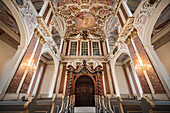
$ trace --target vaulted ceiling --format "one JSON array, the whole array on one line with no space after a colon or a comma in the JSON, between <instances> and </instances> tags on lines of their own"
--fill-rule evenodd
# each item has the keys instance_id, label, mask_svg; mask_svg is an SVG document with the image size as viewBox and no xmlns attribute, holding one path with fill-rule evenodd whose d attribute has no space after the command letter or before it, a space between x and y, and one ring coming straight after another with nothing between
<instances>
[{"instance_id":1,"label":"vaulted ceiling","mask_svg":"<svg viewBox=\"0 0 170 113\"><path fill-rule=\"evenodd\" d=\"M67 39L74 38L83 38L83 39L87 38L104 39L107 37L108 33L113 33L112 31L117 31L114 28L109 30L113 30L106 33L105 31L106 27L108 30L109 28L105 26L108 24L105 24L106 22L110 24L113 22L113 18L115 20L113 17L116 14L114 13L117 7L118 3L118 1L116 0L57 0L55 1L56 7L55 6L56 16L57 16L61 17L64 21L64 23L66 26L65 36L63 36ZM109 18L111 17L112 15L112 18L110 19ZM107 21L108 19L110 20L108 21Z\"/></svg>"}]
</instances>

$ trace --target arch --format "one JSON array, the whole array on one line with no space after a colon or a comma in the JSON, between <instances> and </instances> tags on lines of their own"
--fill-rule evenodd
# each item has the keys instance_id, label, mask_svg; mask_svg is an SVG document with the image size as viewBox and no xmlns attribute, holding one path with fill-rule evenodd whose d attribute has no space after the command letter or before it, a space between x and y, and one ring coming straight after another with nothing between
<instances>
[{"instance_id":1,"label":"arch","mask_svg":"<svg viewBox=\"0 0 170 113\"><path fill-rule=\"evenodd\" d=\"M152 15L149 20L153 20L151 21L147 21L144 28L143 27L144 30L142 38L141 36L141 41L142 41L144 45L151 45L151 36L154 26L156 23L160 15L164 9L168 6L169 2L168 0L166 1L167 0L163 1L160 2L158 7L157 7Z\"/></svg>"},{"instance_id":2,"label":"arch","mask_svg":"<svg viewBox=\"0 0 170 113\"><path fill-rule=\"evenodd\" d=\"M97 88L97 84L95 80L92 75L88 74L80 74L77 76L76 77L73 83L73 94L75 94L75 87L77 79L81 77L82 76L88 76L93 80L95 93L96 95Z\"/></svg>"},{"instance_id":3,"label":"arch","mask_svg":"<svg viewBox=\"0 0 170 113\"><path fill-rule=\"evenodd\" d=\"M17 24L19 29L20 35L20 46L19 44L18 48L10 62L10 65L8 67L8 71L5 71L5 72L0 82L0 91L2 95L2 97L5 93L7 88L10 83L10 82L18 67L26 50L26 48L28 44L30 39L31 39L29 33L27 25L26 26L25 21L24 19L20 13L16 8L12 2L8 0L2 0L2 1L11 12L16 21Z\"/></svg>"},{"instance_id":4,"label":"arch","mask_svg":"<svg viewBox=\"0 0 170 113\"><path fill-rule=\"evenodd\" d=\"M128 54L130 56L129 50L127 49L119 49L115 56L114 57L112 65L115 66L116 61L119 56L124 53ZM120 48L120 47L121 46L117 47ZM111 53L113 53L112 51Z\"/></svg>"},{"instance_id":5,"label":"arch","mask_svg":"<svg viewBox=\"0 0 170 113\"><path fill-rule=\"evenodd\" d=\"M14 17L19 28L20 36L21 40L20 43L20 47L23 47L28 45L30 38L29 32L28 29L27 24L26 24L24 19L20 13L12 3L13 2L11 2L7 0L2 0L4 3L9 9Z\"/></svg>"},{"instance_id":6,"label":"arch","mask_svg":"<svg viewBox=\"0 0 170 113\"><path fill-rule=\"evenodd\" d=\"M153 21L147 21L144 28L143 36L141 37L140 38L143 43L143 44L146 48L145 49L155 69L165 89L168 94L170 95L170 80L169 76L160 60L157 55L151 43L151 36L155 25L160 15L164 9L168 6L170 2L165 0L164 1L160 1L159 5L157 7L149 19Z\"/></svg>"}]
</instances>

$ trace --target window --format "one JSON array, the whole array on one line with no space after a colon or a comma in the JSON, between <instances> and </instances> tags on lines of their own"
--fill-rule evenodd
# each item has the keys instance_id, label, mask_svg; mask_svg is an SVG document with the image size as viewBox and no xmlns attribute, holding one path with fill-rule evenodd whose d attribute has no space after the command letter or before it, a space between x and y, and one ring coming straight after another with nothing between
<instances>
[{"instance_id":1,"label":"window","mask_svg":"<svg viewBox=\"0 0 170 113\"><path fill-rule=\"evenodd\" d=\"M99 48L99 43L97 42L92 42L93 51L93 55L100 55Z\"/></svg>"},{"instance_id":2,"label":"window","mask_svg":"<svg viewBox=\"0 0 170 113\"><path fill-rule=\"evenodd\" d=\"M77 42L71 42L70 51L70 55L76 55L77 53Z\"/></svg>"},{"instance_id":3,"label":"window","mask_svg":"<svg viewBox=\"0 0 170 113\"><path fill-rule=\"evenodd\" d=\"M81 45L81 55L88 55L88 42L82 42Z\"/></svg>"}]
</instances>

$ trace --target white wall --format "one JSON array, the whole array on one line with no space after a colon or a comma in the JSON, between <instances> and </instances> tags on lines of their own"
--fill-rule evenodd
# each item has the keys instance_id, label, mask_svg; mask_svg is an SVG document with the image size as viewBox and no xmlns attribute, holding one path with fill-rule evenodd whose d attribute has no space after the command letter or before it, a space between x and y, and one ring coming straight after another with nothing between
<instances>
[{"instance_id":1,"label":"white wall","mask_svg":"<svg viewBox=\"0 0 170 113\"><path fill-rule=\"evenodd\" d=\"M39 92L40 96L42 94L49 94L50 90L50 87L53 87L51 86L54 74L54 65L47 65L45 73L43 79L42 84L40 90L40 94Z\"/></svg>"},{"instance_id":2,"label":"white wall","mask_svg":"<svg viewBox=\"0 0 170 113\"><path fill-rule=\"evenodd\" d=\"M2 77L5 71L5 70L8 66L8 65L13 57L16 51L17 50L13 48L4 42L0 40L0 81Z\"/></svg>"},{"instance_id":3,"label":"white wall","mask_svg":"<svg viewBox=\"0 0 170 113\"><path fill-rule=\"evenodd\" d=\"M129 91L127 81L125 77L125 76L122 66L115 66L117 81L118 81L118 85L120 93L121 94L130 94Z\"/></svg>"},{"instance_id":4,"label":"white wall","mask_svg":"<svg viewBox=\"0 0 170 113\"><path fill-rule=\"evenodd\" d=\"M159 48L155 50L160 60L164 66L169 76L170 76L170 51L169 53L170 46L170 42L167 43Z\"/></svg>"}]
</instances>

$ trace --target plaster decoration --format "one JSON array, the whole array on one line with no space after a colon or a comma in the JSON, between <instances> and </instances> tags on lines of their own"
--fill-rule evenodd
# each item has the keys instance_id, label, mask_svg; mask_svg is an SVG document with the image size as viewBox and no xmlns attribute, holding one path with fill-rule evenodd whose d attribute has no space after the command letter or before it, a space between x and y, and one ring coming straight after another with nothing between
<instances>
[{"instance_id":1,"label":"plaster decoration","mask_svg":"<svg viewBox=\"0 0 170 113\"><path fill-rule=\"evenodd\" d=\"M49 48L54 55L58 58L60 57L59 53L60 55L59 49L56 44L52 37L48 37L46 40L46 44L45 45L44 44L45 48Z\"/></svg>"},{"instance_id":2,"label":"plaster decoration","mask_svg":"<svg viewBox=\"0 0 170 113\"><path fill-rule=\"evenodd\" d=\"M11 12L1 0L0 2L0 21L4 24L5 24L6 27L10 29L8 30L10 30L15 33L19 38L20 36L19 29L15 19L12 14Z\"/></svg>"},{"instance_id":3,"label":"plaster decoration","mask_svg":"<svg viewBox=\"0 0 170 113\"><path fill-rule=\"evenodd\" d=\"M87 3L85 4L90 3L88 4L97 3L107 5L113 6L114 5L116 0L63 0L65 1L61 0L59 0L56 2L58 7L59 6L60 6L68 4L83 4Z\"/></svg>"},{"instance_id":4,"label":"plaster decoration","mask_svg":"<svg viewBox=\"0 0 170 113\"><path fill-rule=\"evenodd\" d=\"M148 5L148 1L147 0L141 5L140 10L137 14L137 15L134 21L134 24L141 35L143 34L143 29L145 25L147 20L148 20L150 16L153 12L154 10L157 6L159 2L159 0L157 1L152 5Z\"/></svg>"},{"instance_id":5,"label":"plaster decoration","mask_svg":"<svg viewBox=\"0 0 170 113\"><path fill-rule=\"evenodd\" d=\"M133 17L129 17L126 22L122 29L121 30L118 36L120 37L124 37L124 39L133 27L134 18Z\"/></svg>"},{"instance_id":6,"label":"plaster decoration","mask_svg":"<svg viewBox=\"0 0 170 113\"><path fill-rule=\"evenodd\" d=\"M23 17L24 18L27 25L29 29L29 32L32 33L37 24L38 24L36 16L37 16L37 15L36 11L35 13L32 6L31 8L31 2L27 0L22 0L22 5L20 5L14 0L12 0L13 2L17 7L21 13Z\"/></svg>"},{"instance_id":7,"label":"plaster decoration","mask_svg":"<svg viewBox=\"0 0 170 113\"><path fill-rule=\"evenodd\" d=\"M104 30L105 22L110 15L114 15L115 7L117 7L116 3L118 2L116 1L114 1L106 0L98 2L89 0L78 0L77 2L73 1L62 1L64 2L58 1L58 7L57 7L54 8L56 12L56 16L60 16L64 21L67 27L64 38L66 39L77 36L77 35L82 34L84 33L82 32L87 32L88 35L92 35L96 37L100 37L97 39L105 39L106 37L104 33ZM114 6L113 4L110 6L111 3L114 3ZM55 3L52 4L55 6L56 6ZM90 36L86 37L89 38L89 37Z\"/></svg>"},{"instance_id":8,"label":"plaster decoration","mask_svg":"<svg viewBox=\"0 0 170 113\"><path fill-rule=\"evenodd\" d=\"M56 16L53 16L51 25L54 27L55 27L56 31L58 31L61 37L62 36L63 36L62 32L62 28L60 27L60 23Z\"/></svg>"}]
</instances>

